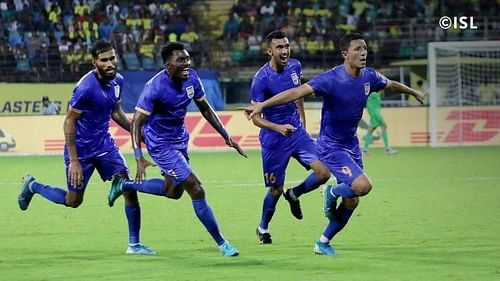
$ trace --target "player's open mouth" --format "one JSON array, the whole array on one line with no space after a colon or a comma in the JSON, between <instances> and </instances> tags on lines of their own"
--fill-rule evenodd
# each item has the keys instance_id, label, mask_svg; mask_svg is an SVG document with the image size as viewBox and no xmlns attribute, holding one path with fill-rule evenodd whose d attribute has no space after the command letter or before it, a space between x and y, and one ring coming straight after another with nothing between
<instances>
[{"instance_id":1,"label":"player's open mouth","mask_svg":"<svg viewBox=\"0 0 500 281\"><path fill-rule=\"evenodd\" d=\"M113 74L115 71L115 69L113 68L109 68L104 71L109 74Z\"/></svg>"},{"instance_id":2,"label":"player's open mouth","mask_svg":"<svg viewBox=\"0 0 500 281\"><path fill-rule=\"evenodd\" d=\"M181 70L181 74L184 75L188 75L189 71L189 68L184 68Z\"/></svg>"}]
</instances>

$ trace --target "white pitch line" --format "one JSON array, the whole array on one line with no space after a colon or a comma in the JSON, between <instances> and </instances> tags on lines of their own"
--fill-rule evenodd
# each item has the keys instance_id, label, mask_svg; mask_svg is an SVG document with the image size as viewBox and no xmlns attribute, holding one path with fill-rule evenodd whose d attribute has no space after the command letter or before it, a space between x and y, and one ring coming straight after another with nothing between
<instances>
[{"instance_id":1,"label":"white pitch line","mask_svg":"<svg viewBox=\"0 0 500 281\"><path fill-rule=\"evenodd\" d=\"M456 177L447 179L441 178L421 178L417 177L411 178L389 177L383 178L374 178L374 182L389 182L393 181L404 182L423 182L430 181L434 182L438 181L443 182L475 181L500 181L500 177L496 176L484 177L468 177L458 178ZM259 186L263 187L263 181L240 182L226 181L205 181L207 182L202 181L203 186L210 187L240 187L255 186ZM16 182L0 182L0 186L14 186L19 187L22 181L18 181ZM285 180L285 187L302 182L304 179L299 179L295 180ZM96 186L109 185L111 182L104 183L88 183L92 186Z\"/></svg>"}]
</instances>

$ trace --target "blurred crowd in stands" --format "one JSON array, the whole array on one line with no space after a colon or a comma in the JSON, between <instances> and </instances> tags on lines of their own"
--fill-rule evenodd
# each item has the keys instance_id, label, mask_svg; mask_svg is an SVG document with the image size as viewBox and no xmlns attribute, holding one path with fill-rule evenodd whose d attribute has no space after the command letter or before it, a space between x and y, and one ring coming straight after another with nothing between
<instances>
[{"instance_id":1,"label":"blurred crowd in stands","mask_svg":"<svg viewBox=\"0 0 500 281\"><path fill-rule=\"evenodd\" d=\"M327 60L332 64L331 58L336 57L340 61L340 56L334 56L336 48L335 44L342 35L349 32L360 32L367 38L367 42L377 64L397 59L422 58L427 57L427 41L496 40L500 39L500 1L482 0L417 0L413 1L401 0L302 0L290 1L268 0L239 0L233 5L228 20L224 23L223 38L231 50L232 61L244 61L250 63L262 58L261 54L265 49L262 40L269 31L280 28L288 34L294 55L305 59L306 63L315 64ZM478 30L454 28L446 30L439 27L438 20L443 15L450 16L473 16Z\"/></svg>"},{"instance_id":2,"label":"blurred crowd in stands","mask_svg":"<svg viewBox=\"0 0 500 281\"><path fill-rule=\"evenodd\" d=\"M203 61L211 61L214 53L224 51L228 53L232 62L241 65L259 64L267 58L263 55L265 50L264 37L269 31L280 28L288 33L293 54L311 65L320 63L331 65L335 63L334 58L340 60L335 44L342 34L353 31L362 32L366 37L373 58L379 65L396 59L425 58L427 41L500 39L499 0L417 0L413 1L395 0L294 0L235 0L233 7L228 6L229 18L219 26L223 31L221 38L208 38L207 25L211 20L195 14L191 8L197 2L203 3L208 8L218 0L132 0L128 1L100 0L0 0L0 81L74 81L77 76L90 68L90 56L88 49L97 38L105 38L114 41L119 55L119 70L161 69L163 63L159 54L160 47L168 42L183 41L192 54L195 66L203 66ZM475 17L479 30L440 29L437 21L441 15L458 16L463 15ZM218 40L220 48L214 48L206 45Z\"/></svg>"},{"instance_id":3,"label":"blurred crowd in stands","mask_svg":"<svg viewBox=\"0 0 500 281\"><path fill-rule=\"evenodd\" d=\"M93 42L101 37L114 41L119 56L119 69L158 69L163 65L159 51L166 42L183 41L192 52L198 51L199 35L195 32L197 24L196 17L192 15L189 8L194 0L144 0L128 1L98 0L31 0L0 0L0 69L4 82L9 74L27 73L34 74L25 76L27 80L41 80L35 75L46 75L45 80L62 81L73 73L79 74L82 68L86 71L90 68L91 56L88 51ZM20 76L14 75L13 79L17 81Z\"/></svg>"}]
</instances>

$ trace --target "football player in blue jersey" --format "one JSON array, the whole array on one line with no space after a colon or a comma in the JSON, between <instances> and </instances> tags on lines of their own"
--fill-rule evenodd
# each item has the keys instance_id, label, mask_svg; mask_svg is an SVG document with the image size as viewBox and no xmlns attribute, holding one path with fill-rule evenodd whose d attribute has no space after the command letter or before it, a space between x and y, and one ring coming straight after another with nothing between
<instances>
[{"instance_id":1,"label":"football player in blue jersey","mask_svg":"<svg viewBox=\"0 0 500 281\"><path fill-rule=\"evenodd\" d=\"M329 170L319 159L317 155L314 141L305 130L305 116L302 98L294 101L264 109L262 113L253 116L252 120L255 125L261 128L259 137L262 148L261 152L262 156L264 183L268 190L263 201L261 220L256 231L260 244L271 244L272 240L268 225L273 217L278 200L282 194L289 203L293 215L299 220L303 217L298 198L303 194L311 191L328 181L330 174ZM268 47L267 53L270 57L270 61L260 68L253 78L251 88L251 97L252 103L262 102L285 90L299 86L302 75L302 69L299 61L290 57L290 47L288 39L283 31L275 30L268 34L266 38ZM282 193L285 179L285 172L289 161L293 156L303 167L314 170L301 184Z\"/></svg>"},{"instance_id":2,"label":"football player in blue jersey","mask_svg":"<svg viewBox=\"0 0 500 281\"><path fill-rule=\"evenodd\" d=\"M228 242L220 232L218 224L211 208L205 198L205 192L199 179L194 173L189 165L188 148L189 135L184 122L189 104L193 99L203 116L217 131L224 139L227 145L234 148L242 155L247 156L237 143L233 141L223 126L215 112L207 102L201 81L196 72L191 67L191 57L182 44L178 43L172 43L163 47L161 53L166 68L159 72L146 83L136 106L132 124L132 140L137 166L137 171L135 181L118 178L113 183L109 193L109 202L111 206L123 191L134 190L178 200L186 190L191 198L195 213L216 243L223 256L236 256L240 252ZM164 179L145 179L145 169L148 165L141 151L141 142L143 138L149 154L161 169Z\"/></svg>"},{"instance_id":3,"label":"football player in blue jersey","mask_svg":"<svg viewBox=\"0 0 500 281\"><path fill-rule=\"evenodd\" d=\"M301 86L287 90L261 103L257 103L243 108L248 118L258 115L266 108L287 103L307 95L312 94L323 97L323 102L319 137L317 141L317 151L321 161L325 164L336 178L338 185L326 187L323 193L324 199L324 212L329 222L319 240L315 242L314 253L331 256L335 255L335 249L330 245L330 241L347 223L359 203L359 197L368 194L372 188L371 180L363 171L362 155L356 131L368 97L370 93L386 88L413 96L422 104L425 94L408 87L403 84L388 79L373 69L366 67L367 53L367 46L361 34L351 33L341 37L340 48L344 63L320 74ZM337 206L336 202L338 197L342 197L342 202Z\"/></svg>"},{"instance_id":4,"label":"football player in blue jersey","mask_svg":"<svg viewBox=\"0 0 500 281\"><path fill-rule=\"evenodd\" d=\"M116 62L117 56L111 43L104 40L98 40L92 45L91 52L95 69L86 74L79 80L74 89L63 127L65 137L64 160L66 168L67 190L41 183L29 174L24 177L18 201L21 210L27 209L34 194L38 194L52 202L74 208L79 207L83 201L85 190L94 170L98 171L103 181L111 180L115 176L128 177L129 171L124 159L109 132L109 123L111 118L123 128L130 131L130 122L125 115L120 105L121 93L123 86L123 77L116 70ZM126 251L127 254L155 254L155 252L140 243L139 237L141 217L139 202L135 191L131 191L124 194L125 200L125 212L127 217L129 229L129 245ZM145 162L144 166L151 166L151 163Z\"/></svg>"}]
</instances>

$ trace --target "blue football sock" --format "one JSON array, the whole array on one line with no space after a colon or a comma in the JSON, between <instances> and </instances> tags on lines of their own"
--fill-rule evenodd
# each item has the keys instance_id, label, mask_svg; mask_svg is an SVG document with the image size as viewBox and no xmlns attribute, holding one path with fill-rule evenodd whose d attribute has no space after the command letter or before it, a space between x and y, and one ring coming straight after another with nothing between
<instances>
[{"instance_id":1,"label":"blue football sock","mask_svg":"<svg viewBox=\"0 0 500 281\"><path fill-rule=\"evenodd\" d=\"M297 198L304 194L316 189L321 185L318 181L315 174L311 173L304 181L297 186L292 189L293 193L295 196Z\"/></svg>"},{"instance_id":2,"label":"blue football sock","mask_svg":"<svg viewBox=\"0 0 500 281\"><path fill-rule=\"evenodd\" d=\"M330 220L329 223L325 229L323 233L323 235L329 239L330 240L340 231L344 228L347 223L352 215L354 211L355 210L349 210L345 208L343 204L340 204L338 208L337 208L335 212L336 216L336 220Z\"/></svg>"},{"instance_id":3,"label":"blue football sock","mask_svg":"<svg viewBox=\"0 0 500 281\"><path fill-rule=\"evenodd\" d=\"M339 227L337 231L338 232L343 229L348 222L354 211L354 209L352 210L348 209L342 204L340 204L335 211L335 215L339 223Z\"/></svg>"},{"instance_id":4,"label":"blue football sock","mask_svg":"<svg viewBox=\"0 0 500 281\"><path fill-rule=\"evenodd\" d=\"M129 244L131 245L135 245L140 243L140 238L141 216L141 210L139 205L131 206L125 205L125 211L128 223L129 237Z\"/></svg>"},{"instance_id":5,"label":"blue football sock","mask_svg":"<svg viewBox=\"0 0 500 281\"><path fill-rule=\"evenodd\" d=\"M267 192L265 197L263 201L262 214L260 224L259 224L262 229L268 229L268 225L274 215L277 203L280 197L278 196L274 196L269 192Z\"/></svg>"},{"instance_id":6,"label":"blue football sock","mask_svg":"<svg viewBox=\"0 0 500 281\"><path fill-rule=\"evenodd\" d=\"M147 179L149 180L145 180L140 183L130 180L126 180L123 185L122 187L123 191L130 190L135 190L143 193L147 193L156 195L165 196L166 191L165 188L165 181L162 179Z\"/></svg>"},{"instance_id":7,"label":"blue football sock","mask_svg":"<svg viewBox=\"0 0 500 281\"><path fill-rule=\"evenodd\" d=\"M54 203L64 205L66 206L65 200L67 192L67 191L60 188L54 187L40 183L34 180L31 184L31 189L34 193L38 193L39 194L43 197Z\"/></svg>"},{"instance_id":8,"label":"blue football sock","mask_svg":"<svg viewBox=\"0 0 500 281\"><path fill-rule=\"evenodd\" d=\"M349 185L345 183L341 183L336 185L331 189L334 195L338 197L349 197L349 198L357 196L352 189L353 188Z\"/></svg>"},{"instance_id":9,"label":"blue football sock","mask_svg":"<svg viewBox=\"0 0 500 281\"><path fill-rule=\"evenodd\" d=\"M211 208L207 203L205 198L199 199L192 200L193 208L194 206L195 213L199 219L216 242L218 246L222 245L225 241L225 240L219 230L219 228L214 215Z\"/></svg>"},{"instance_id":10,"label":"blue football sock","mask_svg":"<svg viewBox=\"0 0 500 281\"><path fill-rule=\"evenodd\" d=\"M330 220L327 226L323 232L323 236L324 236L330 240L331 240L338 231L339 227L339 222L336 220Z\"/></svg>"}]
</instances>

